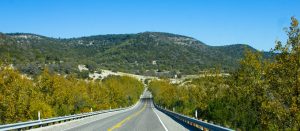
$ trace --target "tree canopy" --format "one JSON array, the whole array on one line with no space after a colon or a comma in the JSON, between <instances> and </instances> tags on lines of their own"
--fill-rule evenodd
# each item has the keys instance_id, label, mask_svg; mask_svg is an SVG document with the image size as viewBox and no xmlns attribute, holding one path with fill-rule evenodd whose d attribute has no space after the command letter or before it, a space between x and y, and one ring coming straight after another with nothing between
<instances>
[{"instance_id":1,"label":"tree canopy","mask_svg":"<svg viewBox=\"0 0 300 131\"><path fill-rule=\"evenodd\" d=\"M46 68L39 76L34 79L31 79L24 75L21 75L18 71L6 66L1 66L0 71L0 124L3 124L31 120L37 120L37 116L39 110L42 118L47 118L57 116L61 116L85 112L89 112L91 108L95 111L98 110L123 107L132 105L139 100L138 99L144 88L142 83L136 79L125 76L110 76L100 81L91 81L78 79L73 75L64 76L56 74L51 74Z\"/></svg>"}]
</instances>

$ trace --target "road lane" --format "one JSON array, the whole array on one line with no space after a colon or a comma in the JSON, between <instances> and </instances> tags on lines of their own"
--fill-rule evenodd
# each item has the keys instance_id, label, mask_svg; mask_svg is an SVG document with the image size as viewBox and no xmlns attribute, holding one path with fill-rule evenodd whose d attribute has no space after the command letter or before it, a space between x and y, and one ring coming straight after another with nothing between
<instances>
[{"instance_id":1,"label":"road lane","mask_svg":"<svg viewBox=\"0 0 300 131\"><path fill-rule=\"evenodd\" d=\"M165 129L154 112L153 109L154 108L152 103L152 99L145 99L145 101L146 105L144 110L137 116L130 120L126 123L121 126L121 127L114 130L115 131L165 131Z\"/></svg>"},{"instance_id":2,"label":"road lane","mask_svg":"<svg viewBox=\"0 0 300 131\"><path fill-rule=\"evenodd\" d=\"M174 120L167 115L158 110L154 107L152 98L151 97L151 93L146 92L142 98L141 98L139 103L135 107L123 111L101 114L97 116L94 116L77 120L42 128L34 129L37 130L42 130L61 131L59 130L68 131L183 131L188 130L187 128Z\"/></svg>"},{"instance_id":3,"label":"road lane","mask_svg":"<svg viewBox=\"0 0 300 131\"><path fill-rule=\"evenodd\" d=\"M113 115L113 116L102 119L95 121L94 121L90 123L69 129L66 131L106 131L113 127L114 126L119 123L133 114L142 110L145 104L144 100L142 98L141 101L137 108L124 112L117 114Z\"/></svg>"}]
</instances>

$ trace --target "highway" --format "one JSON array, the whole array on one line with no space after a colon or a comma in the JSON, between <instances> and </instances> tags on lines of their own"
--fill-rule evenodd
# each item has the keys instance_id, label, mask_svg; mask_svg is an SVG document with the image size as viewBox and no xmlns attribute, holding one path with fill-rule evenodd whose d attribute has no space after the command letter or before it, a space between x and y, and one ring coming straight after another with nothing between
<instances>
[{"instance_id":1,"label":"highway","mask_svg":"<svg viewBox=\"0 0 300 131\"><path fill-rule=\"evenodd\" d=\"M193 130L188 128L184 124L180 124L165 114L159 111L154 107L150 92L145 92L143 96L137 104L132 108L126 110L108 113L98 115L86 118L76 120L54 125L41 128L33 129L34 130L51 130L55 131L59 130L72 131L178 131Z\"/></svg>"}]
</instances>

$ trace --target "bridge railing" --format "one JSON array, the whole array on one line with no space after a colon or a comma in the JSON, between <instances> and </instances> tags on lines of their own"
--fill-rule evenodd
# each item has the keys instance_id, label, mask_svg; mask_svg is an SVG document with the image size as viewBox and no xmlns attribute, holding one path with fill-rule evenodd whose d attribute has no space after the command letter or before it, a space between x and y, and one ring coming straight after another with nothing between
<instances>
[{"instance_id":1,"label":"bridge railing","mask_svg":"<svg viewBox=\"0 0 300 131\"><path fill-rule=\"evenodd\" d=\"M180 121L190 125L194 127L199 129L200 130L207 129L205 130L220 131L233 131L233 130L228 128L217 125L203 121L180 114L163 108L155 104L154 104L157 109L170 116Z\"/></svg>"},{"instance_id":2,"label":"bridge railing","mask_svg":"<svg viewBox=\"0 0 300 131\"><path fill-rule=\"evenodd\" d=\"M129 107L123 108L114 109L104 110L92 112L76 114L72 115L56 117L46 119L36 120L24 122L14 123L12 124L0 125L0 131L13 130L18 130L25 129L23 130L30 129L37 127L41 127L51 125L58 123L60 123L73 120L87 117L101 114L111 112L119 111L127 109L134 107L137 103L136 104Z\"/></svg>"}]
</instances>

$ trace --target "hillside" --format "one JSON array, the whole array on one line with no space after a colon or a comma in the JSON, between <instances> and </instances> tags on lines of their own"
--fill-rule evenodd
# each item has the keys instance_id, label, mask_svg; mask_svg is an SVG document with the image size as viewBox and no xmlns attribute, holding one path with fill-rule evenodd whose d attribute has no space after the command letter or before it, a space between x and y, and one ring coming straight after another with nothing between
<instances>
[{"instance_id":1,"label":"hillside","mask_svg":"<svg viewBox=\"0 0 300 131\"><path fill-rule=\"evenodd\" d=\"M207 45L202 42L190 37L167 33L153 32L143 32L145 33L131 34L101 35L66 39L57 39L33 34L23 33L0 34L0 59L6 63L10 63L24 73L31 75L39 74L42 69L46 66L52 71L64 74L76 73L80 75L85 75L77 69L78 65L83 64L92 72L97 70L106 69L144 75L168 75L172 76L175 74L196 74L203 70L216 67L220 67L225 71L230 71L236 69L238 65L238 60L243 57L243 53L246 47L256 52L255 49L247 45L240 44L224 46L211 46Z\"/></svg>"}]
</instances>

